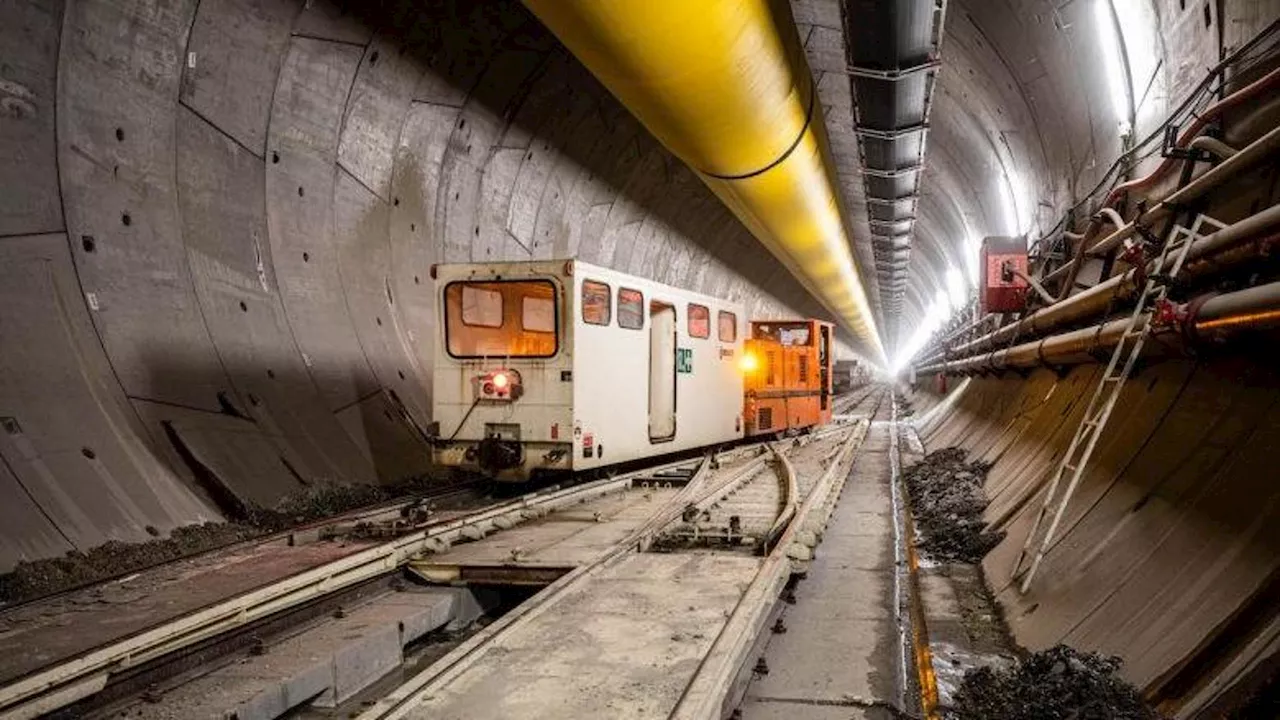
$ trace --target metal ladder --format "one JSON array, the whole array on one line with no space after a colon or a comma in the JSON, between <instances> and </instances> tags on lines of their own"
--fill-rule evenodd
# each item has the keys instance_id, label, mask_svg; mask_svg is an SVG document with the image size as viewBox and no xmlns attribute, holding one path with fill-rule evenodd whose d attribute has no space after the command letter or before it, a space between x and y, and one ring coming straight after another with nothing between
<instances>
[{"instance_id":1,"label":"metal ladder","mask_svg":"<svg viewBox=\"0 0 1280 720\"><path fill-rule=\"evenodd\" d=\"M1146 277L1143 290L1129 318L1129 322L1114 350L1068 449L1057 466L1040 509L1014 566L1012 577L1016 578L1035 541L1036 534L1053 504L1062 479L1069 474L1071 479L1054 512L1053 518L1020 585L1020 593L1026 593L1057 531L1064 514L1122 391L1153 328L1154 310L1167 299L1169 283L1181 270L1189 249L1201 236L1200 229L1207 224L1220 231L1225 225L1205 215L1198 215L1191 229L1179 225L1161 250L1154 274ZM1176 255L1172 268L1164 272L1170 255Z\"/></svg>"}]
</instances>

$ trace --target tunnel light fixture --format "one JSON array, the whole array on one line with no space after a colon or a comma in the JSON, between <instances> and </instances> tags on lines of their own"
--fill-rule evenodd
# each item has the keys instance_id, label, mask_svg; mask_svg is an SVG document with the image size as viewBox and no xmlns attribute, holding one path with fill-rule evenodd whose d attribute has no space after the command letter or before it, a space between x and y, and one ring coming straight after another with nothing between
<instances>
[{"instance_id":1,"label":"tunnel light fixture","mask_svg":"<svg viewBox=\"0 0 1280 720\"><path fill-rule=\"evenodd\" d=\"M1131 103L1132 122L1137 124L1148 92L1159 66L1159 40L1153 29L1159 25L1152 3L1129 0L1111 0L1119 33L1120 46L1129 92L1128 97Z\"/></svg>"},{"instance_id":2,"label":"tunnel light fixture","mask_svg":"<svg viewBox=\"0 0 1280 720\"><path fill-rule=\"evenodd\" d=\"M1027 234L1030 225L1029 218L1025 213L1031 207L1026 197L1026 189L1016 171L1006 165L1003 169L1002 198L1002 207L1005 226L1009 235L1020 236Z\"/></svg>"},{"instance_id":3,"label":"tunnel light fixture","mask_svg":"<svg viewBox=\"0 0 1280 720\"><path fill-rule=\"evenodd\" d=\"M968 287L964 276L959 269L953 267L949 267L946 273L946 281L951 307L953 312L964 306L966 299Z\"/></svg>"},{"instance_id":4,"label":"tunnel light fixture","mask_svg":"<svg viewBox=\"0 0 1280 720\"><path fill-rule=\"evenodd\" d=\"M890 373L897 376L918 353L933 335L952 315L952 305L945 290L939 289L935 296L934 301L914 329L907 341L898 347L890 366Z\"/></svg>"},{"instance_id":5,"label":"tunnel light fixture","mask_svg":"<svg viewBox=\"0 0 1280 720\"><path fill-rule=\"evenodd\" d=\"M1133 106L1128 73L1120 27L1112 0L1094 0L1095 24L1102 51L1105 75L1111 103L1122 137L1131 133L1131 122Z\"/></svg>"}]
</instances>

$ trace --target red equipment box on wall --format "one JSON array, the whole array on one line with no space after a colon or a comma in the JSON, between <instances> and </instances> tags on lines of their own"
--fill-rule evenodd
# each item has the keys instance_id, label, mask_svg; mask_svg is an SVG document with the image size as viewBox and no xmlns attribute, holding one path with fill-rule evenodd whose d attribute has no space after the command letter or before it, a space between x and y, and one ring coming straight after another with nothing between
<instances>
[{"instance_id":1,"label":"red equipment box on wall","mask_svg":"<svg viewBox=\"0 0 1280 720\"><path fill-rule=\"evenodd\" d=\"M1026 275L1028 271L1028 259L1025 239L1018 237L987 237L982 242L980 266L982 270L980 300L982 313L1004 313L1021 311L1025 306L1029 284L1016 273Z\"/></svg>"}]
</instances>

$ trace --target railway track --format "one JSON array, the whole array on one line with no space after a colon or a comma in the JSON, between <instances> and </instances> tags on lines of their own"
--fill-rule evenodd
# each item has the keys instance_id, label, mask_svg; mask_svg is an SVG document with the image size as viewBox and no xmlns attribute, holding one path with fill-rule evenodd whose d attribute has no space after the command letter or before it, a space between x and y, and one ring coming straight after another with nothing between
<instances>
[{"instance_id":1,"label":"railway track","mask_svg":"<svg viewBox=\"0 0 1280 720\"><path fill-rule=\"evenodd\" d=\"M250 637L288 613L299 613L391 575L412 562L428 564L450 550L552 515L636 492L656 495L662 500L645 521L592 561L580 564L457 650L462 655L443 658L417 687L395 691L367 713L368 717L398 717L395 707L413 707L421 689L447 683L450 672L462 672L485 644L527 615L551 604L566 591L591 586L591 578L628 559L655 549L670 552L693 532L705 546L761 564L742 600L755 608L763 597L775 598L793 563L803 563L811 554L843 479L836 477L865 431L865 423L846 421L801 439L743 445L710 458L680 460L566 488L549 488L477 509L441 512L425 517L407 511L417 500L354 513L286 533L241 544L251 547L314 542L321 537L356 532L362 536L332 560L136 629L126 636L71 653L16 676L4 677L0 693L0 716L33 717L63 708L91 709L97 697L108 698L153 685L190 667L172 659L196 655L234 635ZM850 410L876 412L885 395L870 389L844 401ZM723 675L722 660L715 660L713 674ZM747 621L731 617L725 627ZM741 654L737 647L713 651Z\"/></svg>"},{"instance_id":2,"label":"railway track","mask_svg":"<svg viewBox=\"0 0 1280 720\"><path fill-rule=\"evenodd\" d=\"M456 543L476 540L493 533L589 500L621 491L636 483L671 484L690 476L703 460L682 460L565 488L552 487L469 511L445 512L419 523L406 525L402 511L417 500L345 515L341 518L235 546L241 551L271 543L291 543L301 531L313 536L358 529L362 535L395 535L389 540L351 543L350 550L333 560L196 609L181 616L141 628L131 635L67 656L7 680L0 688L0 716L7 718L35 717L81 701L107 688L113 677L152 663L162 663L166 657L229 633L253 627L277 615L399 570L414 555L443 551ZM2 616L31 614L32 602Z\"/></svg>"},{"instance_id":3,"label":"railway track","mask_svg":"<svg viewBox=\"0 0 1280 720\"><path fill-rule=\"evenodd\" d=\"M735 462L703 465L680 493L666 499L649 520L590 561L580 565L360 714L361 720L427 717L502 717L526 714L556 717L624 715L642 717L701 718L725 716L751 673L745 664L797 562L808 561L839 494L853 456L869 425L861 421L822 437L758 445ZM600 658L623 657L662 680L604 676L619 670L580 661L580 647L590 647ZM640 597L629 598L616 583L642 567L646 585ZM513 677L511 668L544 667L557 678L552 688L538 675ZM690 651L688 627L716 630ZM741 534L729 538L728 527L735 512ZM551 636L565 638L549 648L539 639ZM701 584L709 575L720 579L715 589ZM631 627L638 638L613 628ZM689 626L680 624L684 616L695 616ZM697 660L691 675L689 660Z\"/></svg>"}]
</instances>

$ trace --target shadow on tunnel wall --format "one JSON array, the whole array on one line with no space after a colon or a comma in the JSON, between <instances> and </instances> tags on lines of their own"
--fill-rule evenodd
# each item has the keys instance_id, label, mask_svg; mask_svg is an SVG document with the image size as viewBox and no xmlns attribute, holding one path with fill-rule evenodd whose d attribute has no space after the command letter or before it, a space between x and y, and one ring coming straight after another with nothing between
<instances>
[{"instance_id":1,"label":"shadow on tunnel wall","mask_svg":"<svg viewBox=\"0 0 1280 720\"><path fill-rule=\"evenodd\" d=\"M437 89L427 101L461 102L467 110L484 109L499 126L499 146L481 152L501 152L510 140L557 153L595 182L604 183L632 208L623 223L637 226L651 216L712 259L741 275L748 285L732 287L705 281L693 266L685 273L673 272L662 257L644 255L642 246L648 238L639 235L597 248L584 237L576 247L555 246L551 254L558 257L566 250L613 268L713 294L730 292L736 301L757 287L797 312L829 319L829 313L767 252L682 162L665 150L523 5L515 0L420 2L409 0L373 3L338 0L338 12L350 15L392 40L400 52L416 59L436 81L451 88L443 99ZM465 144L464 154L475 158L463 116L450 142ZM537 232L523 249L535 256L545 256L544 239ZM556 210L551 198L543 196L544 209Z\"/></svg>"},{"instance_id":2,"label":"shadow on tunnel wall","mask_svg":"<svg viewBox=\"0 0 1280 720\"><path fill-rule=\"evenodd\" d=\"M430 425L434 304L429 267L434 263L574 257L746 304L752 315L827 315L797 281L515 1L330 3L320 0L178 0L165 4L20 0L0 6L5 81L21 89L20 111L0 125L0 364L15 383L0 383L0 492L0 567L115 540L139 540L327 483L393 483L430 473L422 429Z\"/></svg>"}]
</instances>

